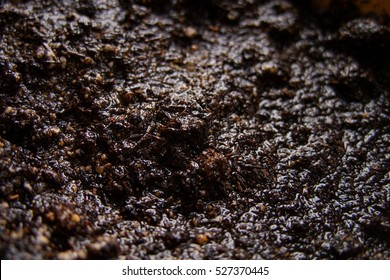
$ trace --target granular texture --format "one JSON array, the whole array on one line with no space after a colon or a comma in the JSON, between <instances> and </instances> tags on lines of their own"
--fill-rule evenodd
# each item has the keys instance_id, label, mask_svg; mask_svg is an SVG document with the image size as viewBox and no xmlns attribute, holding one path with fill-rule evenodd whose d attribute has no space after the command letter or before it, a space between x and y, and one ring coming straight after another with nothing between
<instances>
[{"instance_id":1,"label":"granular texture","mask_svg":"<svg viewBox=\"0 0 390 280\"><path fill-rule=\"evenodd\" d=\"M2 259L384 259L390 258L390 144L389 98L390 80L390 34L387 19L369 15L362 16L356 9L332 7L322 14L312 11L307 1L149 0L118 1L98 0L64 1L1 1L0 8L0 253Z\"/></svg>"}]
</instances>

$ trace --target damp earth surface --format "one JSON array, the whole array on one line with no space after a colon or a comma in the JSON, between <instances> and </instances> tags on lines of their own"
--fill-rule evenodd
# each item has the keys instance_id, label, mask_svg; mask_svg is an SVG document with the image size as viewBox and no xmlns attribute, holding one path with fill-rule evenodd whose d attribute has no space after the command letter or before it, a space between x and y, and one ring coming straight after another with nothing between
<instances>
[{"instance_id":1,"label":"damp earth surface","mask_svg":"<svg viewBox=\"0 0 390 280\"><path fill-rule=\"evenodd\" d=\"M390 139L389 58L390 34L387 19L369 15L363 16L354 8L329 9L321 14L311 9L307 1L142 0L124 1L89 0L65 1L0 1L0 256L5 259L390 259Z\"/></svg>"}]
</instances>

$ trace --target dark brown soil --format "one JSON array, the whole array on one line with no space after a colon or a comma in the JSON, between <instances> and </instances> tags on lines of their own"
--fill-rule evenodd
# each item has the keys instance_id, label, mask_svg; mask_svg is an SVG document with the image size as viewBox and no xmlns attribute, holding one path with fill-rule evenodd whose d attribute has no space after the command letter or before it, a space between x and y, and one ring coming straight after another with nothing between
<instances>
[{"instance_id":1,"label":"dark brown soil","mask_svg":"<svg viewBox=\"0 0 390 280\"><path fill-rule=\"evenodd\" d=\"M64 1L0 1L0 255L2 259L111 259L386 259L390 259L390 98L390 33L386 19L360 15L354 10L330 10L325 14L317 14L303 1L146 0L120 1L92 0Z\"/></svg>"}]
</instances>

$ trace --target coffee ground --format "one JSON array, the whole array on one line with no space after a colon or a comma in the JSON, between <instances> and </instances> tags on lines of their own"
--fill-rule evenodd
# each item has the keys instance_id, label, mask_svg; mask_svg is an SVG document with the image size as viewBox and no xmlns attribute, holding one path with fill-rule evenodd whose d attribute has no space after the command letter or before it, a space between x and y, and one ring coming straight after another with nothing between
<instances>
[{"instance_id":1,"label":"coffee ground","mask_svg":"<svg viewBox=\"0 0 390 280\"><path fill-rule=\"evenodd\" d=\"M272 0L268 1L186 0L126 0L1 1L0 8L0 254L2 259L388 259L390 255L390 144L389 53L390 33L386 19L361 14L355 9L330 9L322 14L315 13L305 1Z\"/></svg>"}]
</instances>

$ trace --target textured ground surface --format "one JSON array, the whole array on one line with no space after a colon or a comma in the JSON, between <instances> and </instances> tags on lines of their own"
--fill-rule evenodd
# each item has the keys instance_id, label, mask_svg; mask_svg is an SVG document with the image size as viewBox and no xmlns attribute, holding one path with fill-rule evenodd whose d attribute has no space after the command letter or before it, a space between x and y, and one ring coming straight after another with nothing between
<instances>
[{"instance_id":1,"label":"textured ground surface","mask_svg":"<svg viewBox=\"0 0 390 280\"><path fill-rule=\"evenodd\" d=\"M102 258L259 259L353 258L390 259L390 167L389 30L383 20L360 16L350 9L319 14L313 13L303 1L217 1L157 0L111 1L97 0L63 1L2 1L0 11L0 252L2 259Z\"/></svg>"}]
</instances>

